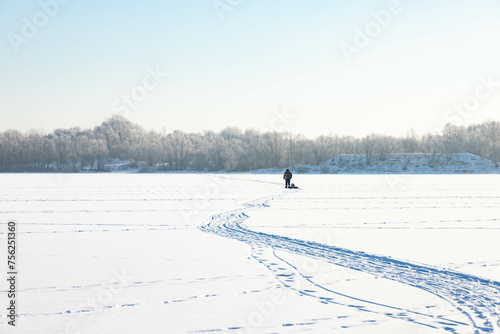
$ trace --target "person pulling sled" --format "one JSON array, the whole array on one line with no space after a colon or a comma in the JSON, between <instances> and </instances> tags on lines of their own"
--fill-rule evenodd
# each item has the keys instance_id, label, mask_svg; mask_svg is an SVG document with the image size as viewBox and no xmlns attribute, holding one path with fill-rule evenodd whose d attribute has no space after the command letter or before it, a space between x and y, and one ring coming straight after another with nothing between
<instances>
[{"instance_id":1,"label":"person pulling sled","mask_svg":"<svg viewBox=\"0 0 500 334\"><path fill-rule=\"evenodd\" d=\"M288 169L287 168L284 174L283 179L285 179L285 188L287 188L291 187L290 184L290 182L292 178L292 172Z\"/></svg>"}]
</instances>

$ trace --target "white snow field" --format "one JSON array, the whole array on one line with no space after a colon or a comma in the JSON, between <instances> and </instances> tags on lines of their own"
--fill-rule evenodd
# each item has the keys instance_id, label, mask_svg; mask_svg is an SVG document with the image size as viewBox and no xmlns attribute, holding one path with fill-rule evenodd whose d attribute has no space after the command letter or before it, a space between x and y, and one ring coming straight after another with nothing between
<instances>
[{"instance_id":1,"label":"white snow field","mask_svg":"<svg viewBox=\"0 0 500 334\"><path fill-rule=\"evenodd\" d=\"M500 175L296 175L293 180L300 189L285 189L280 175L249 174L0 174L0 241L1 271L6 277L6 243L7 221L17 220L18 241L17 327L7 325L7 279L0 279L0 333L385 333L500 333Z\"/></svg>"}]
</instances>

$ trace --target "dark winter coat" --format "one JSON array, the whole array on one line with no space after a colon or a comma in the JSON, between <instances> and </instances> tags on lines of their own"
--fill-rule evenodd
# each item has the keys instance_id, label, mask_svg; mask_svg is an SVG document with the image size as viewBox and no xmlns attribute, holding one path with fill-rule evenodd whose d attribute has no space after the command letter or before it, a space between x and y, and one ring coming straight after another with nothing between
<instances>
[{"instance_id":1,"label":"dark winter coat","mask_svg":"<svg viewBox=\"0 0 500 334\"><path fill-rule=\"evenodd\" d=\"M286 170L288 171L285 171L283 178L287 180L291 179L292 177L292 172L290 170Z\"/></svg>"}]
</instances>

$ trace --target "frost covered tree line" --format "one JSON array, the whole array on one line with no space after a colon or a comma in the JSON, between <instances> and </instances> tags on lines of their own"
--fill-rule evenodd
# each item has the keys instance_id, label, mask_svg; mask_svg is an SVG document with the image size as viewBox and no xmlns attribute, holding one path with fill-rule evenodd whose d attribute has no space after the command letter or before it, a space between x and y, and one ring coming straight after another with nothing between
<instances>
[{"instance_id":1,"label":"frost covered tree line","mask_svg":"<svg viewBox=\"0 0 500 334\"><path fill-rule=\"evenodd\" d=\"M25 133L15 130L7 130L0 133L0 172L38 172L53 171L74 172L84 170L106 171L106 163L114 159L129 162L131 166L143 165L166 171L246 171L256 169L291 166L301 164L318 164L338 154L350 154L363 155L368 166L376 159L384 161L390 153L419 153L424 154L429 165L445 162L451 163L454 153L467 152L500 163L500 122L490 121L465 127L447 124L440 134L427 134L420 136L412 130L402 137L375 134L360 138L330 135L310 139L301 134L285 132L263 132L253 129L242 130L231 126L219 132L188 133L178 130L168 133L164 131L147 131L140 126L131 122L122 116L114 115L93 129L82 129L78 127L67 129L59 129L47 134L32 130Z\"/></svg>"}]
</instances>

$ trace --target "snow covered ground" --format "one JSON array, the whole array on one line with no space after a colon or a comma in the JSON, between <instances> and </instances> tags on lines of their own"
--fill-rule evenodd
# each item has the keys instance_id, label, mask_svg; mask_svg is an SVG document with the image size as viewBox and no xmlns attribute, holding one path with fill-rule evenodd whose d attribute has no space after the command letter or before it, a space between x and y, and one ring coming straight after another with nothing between
<instances>
[{"instance_id":1,"label":"snow covered ground","mask_svg":"<svg viewBox=\"0 0 500 334\"><path fill-rule=\"evenodd\" d=\"M362 333L499 333L500 295L500 175L296 175L293 180L300 188L295 190L284 189L281 176L261 174L112 174L0 174L0 249L6 258L6 221L17 219L19 235L18 327L8 326L6 315L0 317L0 333L278 333L319 332ZM0 282L0 304L5 311L7 283L3 278Z\"/></svg>"}]
</instances>

